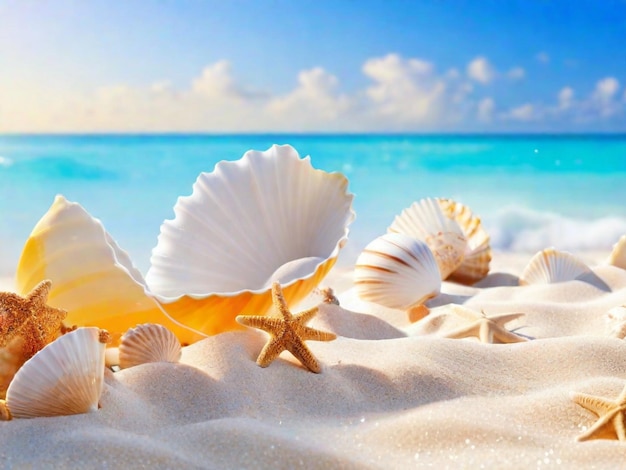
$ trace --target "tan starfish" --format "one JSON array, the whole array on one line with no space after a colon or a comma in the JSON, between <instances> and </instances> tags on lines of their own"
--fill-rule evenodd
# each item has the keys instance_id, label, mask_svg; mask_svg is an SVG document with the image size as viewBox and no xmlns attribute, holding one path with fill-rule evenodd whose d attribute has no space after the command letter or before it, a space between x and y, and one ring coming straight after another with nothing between
<instances>
[{"instance_id":1,"label":"tan starfish","mask_svg":"<svg viewBox=\"0 0 626 470\"><path fill-rule=\"evenodd\" d=\"M315 307L301 312L293 316L289 310L283 295L281 285L275 281L272 286L272 298L273 304L280 316L275 315L267 316L237 316L236 321L243 325L264 330L270 334L270 338L257 358L257 364L262 367L267 367L283 350L288 350L306 367L313 372L318 373L322 370L319 364L304 342L308 340L329 341L336 339L336 335L308 327L304 325L317 314L319 308Z\"/></svg>"},{"instance_id":2,"label":"tan starfish","mask_svg":"<svg viewBox=\"0 0 626 470\"><path fill-rule=\"evenodd\" d=\"M500 314L487 317L483 311L479 313L469 309L458 306L454 311L461 317L469 321L469 324L446 333L444 337L457 339L469 337L478 337L481 342L486 343L511 343L527 341L527 339L521 336L509 331L504 328L505 324L524 315L524 313L520 313Z\"/></svg>"},{"instance_id":3,"label":"tan starfish","mask_svg":"<svg viewBox=\"0 0 626 470\"><path fill-rule=\"evenodd\" d=\"M5 347L19 337L23 338L23 352L26 360L53 340L61 333L62 321L66 316L68 312L47 305L47 298L52 285L51 281L46 280L39 283L29 294L24 297L14 293L6 292L0 292L0 347Z\"/></svg>"},{"instance_id":4,"label":"tan starfish","mask_svg":"<svg viewBox=\"0 0 626 470\"><path fill-rule=\"evenodd\" d=\"M626 386L615 400L590 395L583 393L573 393L572 398L577 404L598 415L598 420L585 432L576 438L579 442L595 438L616 438L621 441L626 441Z\"/></svg>"}]
</instances>

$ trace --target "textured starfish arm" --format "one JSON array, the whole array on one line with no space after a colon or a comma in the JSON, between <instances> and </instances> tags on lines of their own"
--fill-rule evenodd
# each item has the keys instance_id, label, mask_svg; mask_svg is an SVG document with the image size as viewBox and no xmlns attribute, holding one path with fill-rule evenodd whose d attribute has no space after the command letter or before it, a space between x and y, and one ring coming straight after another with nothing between
<instances>
[{"instance_id":1,"label":"textured starfish arm","mask_svg":"<svg viewBox=\"0 0 626 470\"><path fill-rule=\"evenodd\" d=\"M596 415L601 416L605 414L614 406L609 400L590 395L583 393L573 393L571 399L576 403L584 408L589 410L595 413Z\"/></svg>"},{"instance_id":2,"label":"textured starfish arm","mask_svg":"<svg viewBox=\"0 0 626 470\"><path fill-rule=\"evenodd\" d=\"M301 334L300 335L303 340L327 341L331 341L336 339L336 334L332 333L311 328L312 327L303 326L301 330Z\"/></svg>"},{"instance_id":3,"label":"textured starfish arm","mask_svg":"<svg viewBox=\"0 0 626 470\"><path fill-rule=\"evenodd\" d=\"M45 307L48 295L50 290L52 286L52 282L49 280L44 280L37 285L28 295L27 298L32 302L33 306L39 309Z\"/></svg>"},{"instance_id":4,"label":"textured starfish arm","mask_svg":"<svg viewBox=\"0 0 626 470\"><path fill-rule=\"evenodd\" d=\"M295 341L287 345L287 349L308 369L313 372L317 373L321 372L321 368L318 362L305 344L301 341Z\"/></svg>"},{"instance_id":5,"label":"textured starfish arm","mask_svg":"<svg viewBox=\"0 0 626 470\"><path fill-rule=\"evenodd\" d=\"M238 315L235 320L242 325L259 329L261 329L269 333L274 334L278 333L283 327L283 323L280 319L261 316Z\"/></svg>"},{"instance_id":6,"label":"textured starfish arm","mask_svg":"<svg viewBox=\"0 0 626 470\"><path fill-rule=\"evenodd\" d=\"M500 314L487 317L491 320L495 322L499 325L502 326L507 323L511 321L519 318L525 315L524 313L510 313L506 314Z\"/></svg>"},{"instance_id":7,"label":"textured starfish arm","mask_svg":"<svg viewBox=\"0 0 626 470\"><path fill-rule=\"evenodd\" d=\"M294 316L294 320L298 323L302 325L306 324L309 321L316 315L319 311L318 307L314 307L312 308L301 312Z\"/></svg>"},{"instance_id":8,"label":"textured starfish arm","mask_svg":"<svg viewBox=\"0 0 626 470\"><path fill-rule=\"evenodd\" d=\"M472 325L461 327L451 331L445 333L444 337L452 339L462 339L462 338L478 336L479 330L479 325L473 323Z\"/></svg>"},{"instance_id":9,"label":"textured starfish arm","mask_svg":"<svg viewBox=\"0 0 626 470\"><path fill-rule=\"evenodd\" d=\"M577 437L577 441L584 441L595 438L597 436L606 433L611 423L613 415L611 414L605 414L599 418L596 422L583 433Z\"/></svg>"},{"instance_id":10,"label":"textured starfish arm","mask_svg":"<svg viewBox=\"0 0 626 470\"><path fill-rule=\"evenodd\" d=\"M624 411L623 410L617 414L613 419L613 425L616 432L617 436L620 441L626 441L626 432Z\"/></svg>"},{"instance_id":11,"label":"textured starfish arm","mask_svg":"<svg viewBox=\"0 0 626 470\"><path fill-rule=\"evenodd\" d=\"M256 361L258 365L262 367L267 367L275 359L276 359L285 348L282 342L275 338L274 338L266 344L260 353Z\"/></svg>"},{"instance_id":12,"label":"textured starfish arm","mask_svg":"<svg viewBox=\"0 0 626 470\"><path fill-rule=\"evenodd\" d=\"M493 338L501 343L508 343L523 342L528 341L526 338L504 329L500 330L495 330L493 333Z\"/></svg>"}]
</instances>

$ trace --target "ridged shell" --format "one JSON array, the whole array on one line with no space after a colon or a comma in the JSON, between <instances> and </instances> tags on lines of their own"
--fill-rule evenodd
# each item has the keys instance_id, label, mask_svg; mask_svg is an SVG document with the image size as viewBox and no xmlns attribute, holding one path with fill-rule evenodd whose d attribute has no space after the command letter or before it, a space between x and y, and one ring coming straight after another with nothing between
<instances>
[{"instance_id":1,"label":"ridged shell","mask_svg":"<svg viewBox=\"0 0 626 470\"><path fill-rule=\"evenodd\" d=\"M519 285L538 284L549 284L569 281L578 279L583 275L592 273L591 269L582 261L568 252L558 251L553 248L549 248L541 251L534 255L529 262L522 273L519 280Z\"/></svg>"},{"instance_id":2,"label":"ridged shell","mask_svg":"<svg viewBox=\"0 0 626 470\"><path fill-rule=\"evenodd\" d=\"M183 343L187 344L202 339L203 335L176 323L165 314L157 301L145 293L146 286L143 277L133 265L127 253L122 250L105 230L101 222L87 213L83 207L76 203L68 202L63 196L57 196L49 210L36 225L25 245L17 268L16 285L19 292L26 295L41 279L49 279L53 282L48 298L48 305L64 309L69 313L65 319L66 325L95 326L108 330L116 343L125 331L141 323L160 323L173 331Z\"/></svg>"},{"instance_id":3,"label":"ridged shell","mask_svg":"<svg viewBox=\"0 0 626 470\"><path fill-rule=\"evenodd\" d=\"M308 157L302 159L291 146L275 146L266 151L248 151L239 161L218 163L212 173L202 173L194 184L191 196L179 198L174 208L175 218L164 222L151 258L151 267L146 277L148 285L173 318L203 333L210 334L241 328L235 321L236 315L265 314L271 307L271 283L276 280L281 283L286 301L291 304L301 300L316 287L334 264L340 249L347 240L348 226L355 216L351 208L353 196L347 192L348 181L343 175L314 169Z\"/></svg>"},{"instance_id":4,"label":"ridged shell","mask_svg":"<svg viewBox=\"0 0 626 470\"><path fill-rule=\"evenodd\" d=\"M356 261L354 272L354 281L358 295L364 300L376 303L390 308L406 310L418 305L435 296L440 292L441 284L441 277L436 260L426 243L401 233L388 233L376 239L367 245Z\"/></svg>"},{"instance_id":5,"label":"ridged shell","mask_svg":"<svg viewBox=\"0 0 626 470\"><path fill-rule=\"evenodd\" d=\"M622 269L626 269L626 235L623 235L614 246L612 251L609 257L608 263L614 266L618 267Z\"/></svg>"},{"instance_id":6,"label":"ridged shell","mask_svg":"<svg viewBox=\"0 0 626 470\"><path fill-rule=\"evenodd\" d=\"M490 237L482 226L480 218L473 214L469 207L450 199L437 199L445 214L450 218L454 219L460 226L467 241L467 245L463 261L459 267L447 278L449 280L465 284L473 284L484 278L488 274L492 257L492 253L490 245Z\"/></svg>"},{"instance_id":7,"label":"ridged shell","mask_svg":"<svg viewBox=\"0 0 626 470\"><path fill-rule=\"evenodd\" d=\"M154 324L143 324L127 331L122 337L119 349L119 366L123 369L146 363L159 362L170 362L174 363L179 361L181 356L181 346L176 336L169 330L162 325Z\"/></svg>"},{"instance_id":8,"label":"ridged shell","mask_svg":"<svg viewBox=\"0 0 626 470\"><path fill-rule=\"evenodd\" d=\"M605 314L605 318L606 330L608 336L615 337L621 339L626 338L626 306L619 306L611 309Z\"/></svg>"},{"instance_id":9,"label":"ridged shell","mask_svg":"<svg viewBox=\"0 0 626 470\"><path fill-rule=\"evenodd\" d=\"M13 418L28 418L77 414L98 410L98 402L102 393L104 374L104 356L108 334L97 328L79 328L59 338L39 351L18 370L7 391L6 404Z\"/></svg>"},{"instance_id":10,"label":"ridged shell","mask_svg":"<svg viewBox=\"0 0 626 470\"><path fill-rule=\"evenodd\" d=\"M454 220L445 215L437 200L428 198L416 202L402 211L400 215L396 216L393 222L388 228L389 233L401 233L425 242L433 253L438 264L442 279L445 279L460 266L464 259L467 243L460 225Z\"/></svg>"}]
</instances>

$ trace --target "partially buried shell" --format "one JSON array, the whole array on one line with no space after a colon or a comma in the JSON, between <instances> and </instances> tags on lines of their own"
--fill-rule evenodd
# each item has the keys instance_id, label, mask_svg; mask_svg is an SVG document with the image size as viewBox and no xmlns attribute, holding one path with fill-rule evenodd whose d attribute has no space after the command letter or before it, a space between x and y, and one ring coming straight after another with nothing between
<instances>
[{"instance_id":1,"label":"partially buried shell","mask_svg":"<svg viewBox=\"0 0 626 470\"><path fill-rule=\"evenodd\" d=\"M67 415L85 413L97 410L103 386L105 348L109 337L108 333L97 328L79 328L59 338L39 351L18 370L7 391L6 406L13 418L26 418Z\"/></svg>"},{"instance_id":2,"label":"partially buried shell","mask_svg":"<svg viewBox=\"0 0 626 470\"><path fill-rule=\"evenodd\" d=\"M366 246L364 250L357 259L354 271L355 286L358 294L362 299L395 309L410 310L439 294L441 286L441 277L437 263L434 256L425 242L410 237L401 233L388 233L376 239Z\"/></svg>"},{"instance_id":3,"label":"partially buried shell","mask_svg":"<svg viewBox=\"0 0 626 470\"><path fill-rule=\"evenodd\" d=\"M151 266L146 278L148 285L171 316L180 322L206 334L213 334L240 327L235 320L236 315L262 314L271 310L271 283L278 280L284 287L284 295L289 304L301 300L317 286L334 264L340 249L347 241L348 227L354 217L351 205L353 196L347 192L348 181L342 174L313 169L309 157L301 158L292 146L274 146L266 151L248 151L239 161L218 163L212 173L202 173L194 184L191 196L179 198L174 208L175 218L164 222L151 258Z\"/></svg>"},{"instance_id":4,"label":"partially buried shell","mask_svg":"<svg viewBox=\"0 0 626 470\"><path fill-rule=\"evenodd\" d=\"M442 279L445 279L460 266L463 261L467 245L467 241L458 222L444 214L442 208L436 199L427 198L416 202L401 212L389 227L387 232L394 233L402 233L411 237L425 242L432 252L438 264Z\"/></svg>"},{"instance_id":5,"label":"partially buried shell","mask_svg":"<svg viewBox=\"0 0 626 470\"><path fill-rule=\"evenodd\" d=\"M159 362L178 362L181 356L181 347L180 343L174 334L162 325L154 324L143 324L127 331L122 337L119 349L119 366L123 369L146 363Z\"/></svg>"},{"instance_id":6,"label":"partially buried shell","mask_svg":"<svg viewBox=\"0 0 626 470\"><path fill-rule=\"evenodd\" d=\"M492 255L489 236L483 227L480 218L475 215L468 206L457 202L451 199L438 199L439 204L448 217L455 220L460 226L467 241L467 244L462 263L452 272L448 278L449 280L465 284L472 284L482 279L488 274Z\"/></svg>"},{"instance_id":7,"label":"partially buried shell","mask_svg":"<svg viewBox=\"0 0 626 470\"><path fill-rule=\"evenodd\" d=\"M49 305L68 311L65 321L67 325L95 326L109 330L115 343L125 331L141 323L153 322L163 324L173 331L183 343L189 343L202 339L203 335L175 322L165 314L157 301L146 293L145 281L128 256L105 230L101 222L93 217L79 204L67 201L63 196L57 196L49 210L36 225L25 244L17 269L16 285L20 293L26 294L42 279L50 279L52 283L48 298Z\"/></svg>"},{"instance_id":8,"label":"partially buried shell","mask_svg":"<svg viewBox=\"0 0 626 470\"><path fill-rule=\"evenodd\" d=\"M622 269L626 269L626 235L623 235L614 246L611 253L609 257L608 263L614 266L618 267Z\"/></svg>"},{"instance_id":9,"label":"partially buried shell","mask_svg":"<svg viewBox=\"0 0 626 470\"><path fill-rule=\"evenodd\" d=\"M592 274L591 270L584 262L568 252L560 251L553 248L548 248L539 252L533 256L523 271L519 279L519 285L538 284L548 284L571 281L579 279L585 275Z\"/></svg>"}]
</instances>

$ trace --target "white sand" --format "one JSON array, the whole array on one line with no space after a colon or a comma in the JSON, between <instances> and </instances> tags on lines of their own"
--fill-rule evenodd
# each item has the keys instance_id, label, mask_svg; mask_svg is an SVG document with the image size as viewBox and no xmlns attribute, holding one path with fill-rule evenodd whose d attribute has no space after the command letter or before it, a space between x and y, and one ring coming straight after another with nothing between
<instances>
[{"instance_id":1,"label":"white sand","mask_svg":"<svg viewBox=\"0 0 626 470\"><path fill-rule=\"evenodd\" d=\"M350 288L350 272L334 272L326 283L339 291L342 308L325 304L311 325L338 333L337 341L307 343L324 367L319 376L304 370L287 351L265 370L253 362L264 344L265 334L253 330L220 334L185 348L181 364L147 364L109 375L99 412L86 415L0 422L0 461L4 467L19 466L150 468L450 468L623 468L626 445L615 440L576 441L577 436L594 423L597 417L571 401L570 392L583 392L615 399L626 383L626 341L608 336L604 313L614 306L626 304L626 271L603 265L593 270L608 288L579 281L540 286L511 287L512 275L492 274L481 289L444 284L445 295L430 302L432 313L420 322L410 325L404 312L386 310L361 302ZM524 312L527 316L507 324L507 328L536 339L523 343L500 345L483 344L473 339L454 340L439 337L458 322L450 312L449 300L464 301L466 306L489 313ZM517 275L530 256L495 256L494 267Z\"/></svg>"}]
</instances>

